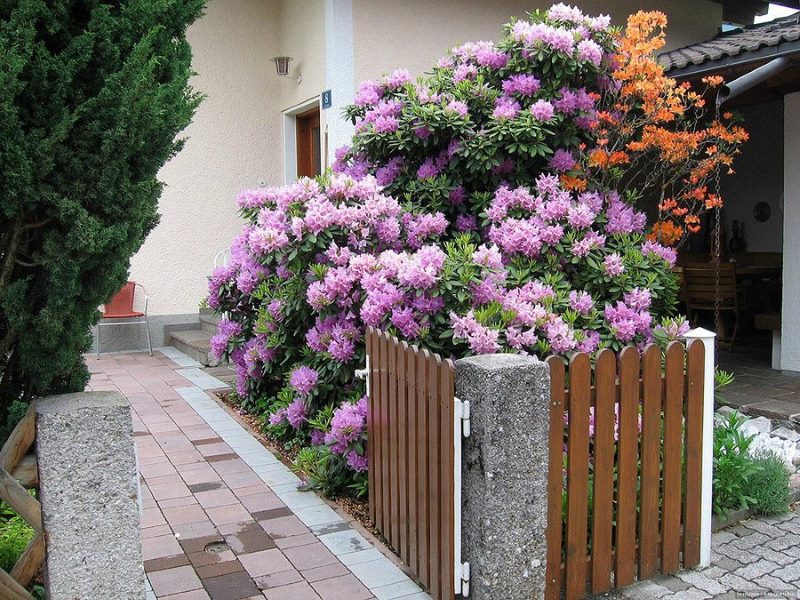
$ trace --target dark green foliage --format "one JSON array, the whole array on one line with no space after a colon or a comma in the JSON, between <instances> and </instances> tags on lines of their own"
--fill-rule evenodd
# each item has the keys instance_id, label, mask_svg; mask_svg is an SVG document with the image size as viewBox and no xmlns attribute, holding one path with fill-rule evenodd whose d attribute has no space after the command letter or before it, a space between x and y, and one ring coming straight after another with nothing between
<instances>
[{"instance_id":1,"label":"dark green foliage","mask_svg":"<svg viewBox=\"0 0 800 600\"><path fill-rule=\"evenodd\" d=\"M90 328L98 318L97 306L110 298L127 278L129 260L158 222L157 203L162 187L156 176L160 167L182 147L176 135L188 125L201 98L189 86L191 50L185 36L186 27L201 15L205 0L60 0L0 0L0 267L0 422L5 422L10 403L48 393L81 390L88 376L81 355L90 345Z\"/></svg>"},{"instance_id":2,"label":"dark green foliage","mask_svg":"<svg viewBox=\"0 0 800 600\"><path fill-rule=\"evenodd\" d=\"M753 507L757 514L769 516L787 513L790 500L789 486L791 474L787 466L782 459L771 452L756 454L754 462L760 469L750 478L751 492L754 500Z\"/></svg>"}]
</instances>

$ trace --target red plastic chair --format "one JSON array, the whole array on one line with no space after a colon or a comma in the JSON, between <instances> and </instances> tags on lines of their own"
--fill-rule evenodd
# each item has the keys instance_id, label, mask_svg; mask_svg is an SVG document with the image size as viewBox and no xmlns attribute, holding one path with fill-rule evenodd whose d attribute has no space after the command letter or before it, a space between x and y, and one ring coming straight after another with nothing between
<instances>
[{"instance_id":1,"label":"red plastic chair","mask_svg":"<svg viewBox=\"0 0 800 600\"><path fill-rule=\"evenodd\" d=\"M105 304L103 315L96 328L96 339L97 357L100 357L100 327L123 325L144 325L147 334L148 350L152 357L152 347L149 326L147 317L148 297L141 285L129 280L116 295L112 298L110 302ZM144 296L144 312L134 310L134 302L137 288L139 288ZM123 322L112 322L119 319L127 319Z\"/></svg>"}]
</instances>

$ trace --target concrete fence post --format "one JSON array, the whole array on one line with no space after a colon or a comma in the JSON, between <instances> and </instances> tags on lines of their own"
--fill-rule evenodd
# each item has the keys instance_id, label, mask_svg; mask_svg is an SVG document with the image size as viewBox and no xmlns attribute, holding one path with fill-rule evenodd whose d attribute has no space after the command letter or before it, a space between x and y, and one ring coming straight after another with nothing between
<instances>
[{"instance_id":1,"label":"concrete fence post","mask_svg":"<svg viewBox=\"0 0 800 600\"><path fill-rule=\"evenodd\" d=\"M469 561L471 570L470 598L477 600L529 600L543 598L545 585L549 406L549 370L546 364L534 358L509 354L494 354L467 358L457 361L456 396L471 405L471 436L464 441L462 480L463 506L462 529L462 560Z\"/></svg>"},{"instance_id":2,"label":"concrete fence post","mask_svg":"<svg viewBox=\"0 0 800 600\"><path fill-rule=\"evenodd\" d=\"M47 539L46 565L43 571L48 600L103 599L126 600L144 600L145 584L139 526L138 477L134 448L132 418L128 401L117 392L87 392L50 397L36 402L37 428L36 441L43 523Z\"/></svg>"}]
</instances>

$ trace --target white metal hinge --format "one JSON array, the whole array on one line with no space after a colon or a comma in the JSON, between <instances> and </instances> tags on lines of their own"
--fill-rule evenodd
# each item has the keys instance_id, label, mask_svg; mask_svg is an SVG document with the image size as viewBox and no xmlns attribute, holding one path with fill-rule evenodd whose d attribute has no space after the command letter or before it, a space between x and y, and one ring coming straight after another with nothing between
<instances>
[{"instance_id":1,"label":"white metal hinge","mask_svg":"<svg viewBox=\"0 0 800 600\"><path fill-rule=\"evenodd\" d=\"M366 394L368 398L370 395L370 380L368 376L370 369L370 358L368 354L366 360L366 364L364 368L355 370L355 374L356 378L360 379L364 379L366 382Z\"/></svg>"},{"instance_id":2,"label":"white metal hinge","mask_svg":"<svg viewBox=\"0 0 800 600\"><path fill-rule=\"evenodd\" d=\"M471 431L471 426L470 401L462 401L455 397L458 406L460 406L461 413L460 417L462 422L462 433L463 437L470 437Z\"/></svg>"},{"instance_id":3,"label":"white metal hinge","mask_svg":"<svg viewBox=\"0 0 800 600\"><path fill-rule=\"evenodd\" d=\"M465 562L460 564L460 574L456 574L460 579L460 590L456 590L456 593L461 595L463 597L468 597L470 590L470 562Z\"/></svg>"}]
</instances>

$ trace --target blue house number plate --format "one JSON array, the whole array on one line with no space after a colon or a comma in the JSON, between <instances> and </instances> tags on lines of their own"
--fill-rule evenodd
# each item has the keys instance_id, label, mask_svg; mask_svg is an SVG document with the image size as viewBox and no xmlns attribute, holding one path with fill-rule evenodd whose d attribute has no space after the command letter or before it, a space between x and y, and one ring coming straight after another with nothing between
<instances>
[{"instance_id":1,"label":"blue house number plate","mask_svg":"<svg viewBox=\"0 0 800 600\"><path fill-rule=\"evenodd\" d=\"M331 90L327 90L322 93L321 97L322 109L329 109L332 105L332 94Z\"/></svg>"}]
</instances>

